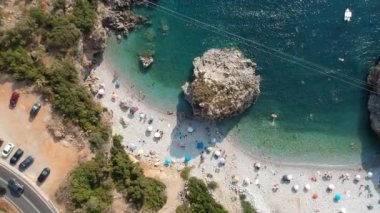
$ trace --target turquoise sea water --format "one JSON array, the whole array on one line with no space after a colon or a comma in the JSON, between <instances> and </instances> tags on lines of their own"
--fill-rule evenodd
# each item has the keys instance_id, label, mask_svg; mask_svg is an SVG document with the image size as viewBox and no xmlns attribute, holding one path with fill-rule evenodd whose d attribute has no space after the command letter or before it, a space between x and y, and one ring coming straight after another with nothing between
<instances>
[{"instance_id":1,"label":"turquoise sea water","mask_svg":"<svg viewBox=\"0 0 380 213\"><path fill-rule=\"evenodd\" d=\"M239 142L253 152L282 160L302 162L316 162L330 164L343 164L360 163L366 157L380 151L380 141L370 132L366 105L368 93L355 87L277 58L254 47L205 30L190 23L169 15L158 8L138 8L134 11L151 19L152 25L141 27L119 44L111 37L104 57L111 59L113 68L120 73L146 95L146 101L163 110L177 110L189 112L189 108L181 96L181 85L191 78L193 57L201 56L208 48L219 47L236 47L243 51L246 56L255 60L258 65L257 73L262 76L261 91L260 97L254 106L241 116L221 124L223 129L236 137ZM366 77L369 68L380 53L380 1L370 0L359 1L355 0L340 1L314 0L307 1L297 0L282 1L278 0L185 0L162 0L160 5L261 43L295 56L311 61L334 70L333 76L340 73L356 79L355 84L359 85ZM138 61L138 53L154 52L154 63L148 72L143 71ZM348 6L353 13L352 22L343 23L343 13ZM280 117L272 126L270 114L275 113ZM337 60L344 57L344 62Z\"/></svg>"}]
</instances>

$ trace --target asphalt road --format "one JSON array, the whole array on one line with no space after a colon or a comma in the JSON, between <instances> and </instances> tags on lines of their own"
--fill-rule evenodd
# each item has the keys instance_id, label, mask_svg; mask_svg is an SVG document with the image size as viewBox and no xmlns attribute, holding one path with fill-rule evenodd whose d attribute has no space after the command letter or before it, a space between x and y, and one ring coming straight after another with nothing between
<instances>
[{"instance_id":1,"label":"asphalt road","mask_svg":"<svg viewBox=\"0 0 380 213\"><path fill-rule=\"evenodd\" d=\"M53 205L47 200L22 177L13 171L9 169L0 162L0 185L8 190L7 191L5 198L14 204L18 209L20 211L24 213L55 213L57 212ZM22 195L18 197L11 194L10 190L8 187L8 180L13 178L20 183L24 185L24 191Z\"/></svg>"}]
</instances>

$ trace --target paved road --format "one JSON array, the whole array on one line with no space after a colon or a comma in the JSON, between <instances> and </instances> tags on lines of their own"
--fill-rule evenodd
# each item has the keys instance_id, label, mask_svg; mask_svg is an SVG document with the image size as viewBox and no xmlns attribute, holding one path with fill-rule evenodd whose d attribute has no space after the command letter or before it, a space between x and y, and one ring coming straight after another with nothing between
<instances>
[{"instance_id":1,"label":"paved road","mask_svg":"<svg viewBox=\"0 0 380 213\"><path fill-rule=\"evenodd\" d=\"M6 167L1 161L0 164L0 185L6 188L7 192L5 198L13 203L21 212L26 213L55 213L57 212L53 205L48 201L35 189L22 177L15 172ZM20 197L12 196L8 187L8 180L14 178L20 183L24 185L24 192Z\"/></svg>"}]
</instances>

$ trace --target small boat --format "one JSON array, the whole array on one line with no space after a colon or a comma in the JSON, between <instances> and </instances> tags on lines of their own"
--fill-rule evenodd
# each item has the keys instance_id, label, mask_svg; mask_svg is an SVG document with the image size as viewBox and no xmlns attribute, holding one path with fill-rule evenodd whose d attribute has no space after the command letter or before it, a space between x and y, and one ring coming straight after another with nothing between
<instances>
[{"instance_id":1,"label":"small boat","mask_svg":"<svg viewBox=\"0 0 380 213\"><path fill-rule=\"evenodd\" d=\"M344 21L349 22L352 16L352 11L351 13L350 9L347 8L345 11L344 17Z\"/></svg>"}]
</instances>

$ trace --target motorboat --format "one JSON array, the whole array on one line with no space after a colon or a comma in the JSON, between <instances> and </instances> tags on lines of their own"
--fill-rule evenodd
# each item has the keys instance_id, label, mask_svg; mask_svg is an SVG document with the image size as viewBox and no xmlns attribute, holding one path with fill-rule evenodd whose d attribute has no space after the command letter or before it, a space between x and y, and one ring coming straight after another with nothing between
<instances>
[{"instance_id":1,"label":"motorboat","mask_svg":"<svg viewBox=\"0 0 380 213\"><path fill-rule=\"evenodd\" d=\"M349 22L351 20L352 14L352 13L348 7L345 11L344 16L344 21Z\"/></svg>"}]
</instances>

